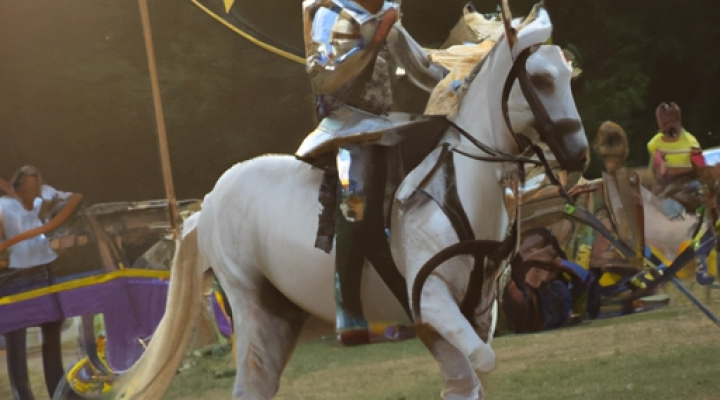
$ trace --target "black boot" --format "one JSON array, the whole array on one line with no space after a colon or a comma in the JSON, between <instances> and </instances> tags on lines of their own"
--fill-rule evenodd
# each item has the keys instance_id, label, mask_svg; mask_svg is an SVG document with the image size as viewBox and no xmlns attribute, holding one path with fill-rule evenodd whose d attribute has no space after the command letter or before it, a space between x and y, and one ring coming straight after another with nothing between
<instances>
[{"instance_id":1,"label":"black boot","mask_svg":"<svg viewBox=\"0 0 720 400\"><path fill-rule=\"evenodd\" d=\"M335 262L336 268L335 277L336 319L336 329L342 343L346 345L364 344L369 342L369 331L368 324L363 315L361 296L362 271L365 260L363 246L363 222L350 222L339 216L336 225L336 247Z\"/></svg>"},{"instance_id":2,"label":"black boot","mask_svg":"<svg viewBox=\"0 0 720 400\"><path fill-rule=\"evenodd\" d=\"M361 292L362 271L365 260L365 237L366 231L365 214L367 198L366 193L367 178L372 172L371 160L372 152L371 146L355 146L338 150L337 166L340 182L338 189L339 209L337 213L335 229L336 236L335 259L336 270L335 277L335 288L337 312L336 327L341 341L346 345L369 343L369 328L362 311Z\"/></svg>"}]
</instances>

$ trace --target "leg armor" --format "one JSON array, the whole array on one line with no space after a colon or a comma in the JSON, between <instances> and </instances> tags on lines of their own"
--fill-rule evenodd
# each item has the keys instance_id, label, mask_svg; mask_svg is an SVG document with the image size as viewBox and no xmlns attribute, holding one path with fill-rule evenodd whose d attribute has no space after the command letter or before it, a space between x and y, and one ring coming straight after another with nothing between
<instances>
[{"instance_id":1,"label":"leg armor","mask_svg":"<svg viewBox=\"0 0 720 400\"><path fill-rule=\"evenodd\" d=\"M335 286L337 313L336 327L343 341L356 343L367 342L368 326L363 316L361 297L361 290L362 270L365 259L363 240L365 229L364 222L367 197L366 186L369 176L372 172L371 164L372 146L353 146L339 149L337 157L338 171L340 183L339 188L339 205L340 211L337 215L336 226L336 263ZM347 339L341 336L355 331L360 338Z\"/></svg>"}]
</instances>

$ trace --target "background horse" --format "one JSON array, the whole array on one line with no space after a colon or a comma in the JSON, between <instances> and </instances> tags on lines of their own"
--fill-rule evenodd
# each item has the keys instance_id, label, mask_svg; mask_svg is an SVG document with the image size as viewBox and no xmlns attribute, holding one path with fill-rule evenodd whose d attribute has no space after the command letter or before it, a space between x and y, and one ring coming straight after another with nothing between
<instances>
[{"instance_id":1,"label":"background horse","mask_svg":"<svg viewBox=\"0 0 720 400\"><path fill-rule=\"evenodd\" d=\"M210 266L225 290L232 309L236 341L237 373L233 397L239 399L270 399L277 391L282 372L291 355L306 317L311 314L332 322L335 317L333 293L334 256L313 248L318 212L317 192L322 173L290 156L270 155L237 164L221 176L212 192L206 196L202 211L190 218L176 255L167 312L142 360L118 383L116 393L126 399L160 399L174 376L190 331L190 323L197 314L202 272ZM569 171L584 167L588 143L570 91L571 69L557 46L545 45L553 29L546 11L540 9L536 19L517 34L508 25L505 39L500 41L462 88L464 93L456 121L472 138L457 139L457 132L449 128L439 146L402 184L393 209L391 243L394 259L410 287L423 264L436 253L460 240L439 204L418 192L419 182L438 178L427 172L439 164L433 160L443 147L478 153L474 140L513 156L521 151L505 122L501 106L504 84L513 68L515 59L526 50L532 52L520 69L554 126L552 135L542 138L555 144L557 160ZM477 399L483 392L476 373L492 370L495 356L490 346L495 277L485 280L475 329L460 311L458 304L466 293L473 264L467 257L456 257L435 271L422 289L422 328L417 333L436 359L444 379L444 399ZM463 156L454 158L457 192L469 225L477 239L504 240L511 222L504 204L505 189L498 181L518 164L512 163L482 162ZM403 308L371 268L363 276L363 307L368 320L409 322ZM539 137L533 126L538 120L517 82L513 80L507 103L512 129L537 142Z\"/></svg>"}]
</instances>

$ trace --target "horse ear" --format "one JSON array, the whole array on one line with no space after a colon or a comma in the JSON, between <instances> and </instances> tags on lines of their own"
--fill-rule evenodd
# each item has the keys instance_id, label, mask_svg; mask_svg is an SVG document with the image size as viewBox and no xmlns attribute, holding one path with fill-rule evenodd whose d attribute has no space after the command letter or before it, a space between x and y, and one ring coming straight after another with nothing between
<instances>
[{"instance_id":1,"label":"horse ear","mask_svg":"<svg viewBox=\"0 0 720 400\"><path fill-rule=\"evenodd\" d=\"M464 15L475 13L478 11L472 2L468 2L465 6L463 10Z\"/></svg>"},{"instance_id":2,"label":"horse ear","mask_svg":"<svg viewBox=\"0 0 720 400\"><path fill-rule=\"evenodd\" d=\"M518 39L516 30L511 25L512 21L512 17L510 9L508 4L508 0L502 0L501 14L505 30L505 36L509 46L511 50L512 50Z\"/></svg>"}]
</instances>

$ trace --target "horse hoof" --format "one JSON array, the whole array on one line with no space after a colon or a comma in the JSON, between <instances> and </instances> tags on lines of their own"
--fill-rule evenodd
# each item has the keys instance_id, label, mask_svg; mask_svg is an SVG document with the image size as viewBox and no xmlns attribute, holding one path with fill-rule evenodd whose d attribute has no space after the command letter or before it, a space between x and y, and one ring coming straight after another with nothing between
<instances>
[{"instance_id":1,"label":"horse hoof","mask_svg":"<svg viewBox=\"0 0 720 400\"><path fill-rule=\"evenodd\" d=\"M495 366L495 356L494 351L488 347L479 349L472 352L468 357L471 364L476 372L487 373L493 370Z\"/></svg>"},{"instance_id":2,"label":"horse hoof","mask_svg":"<svg viewBox=\"0 0 720 400\"><path fill-rule=\"evenodd\" d=\"M355 330L350 330L341 332L338 334L338 338L341 343L346 346L350 346L361 345L370 343L370 333L368 329L359 329Z\"/></svg>"}]
</instances>

